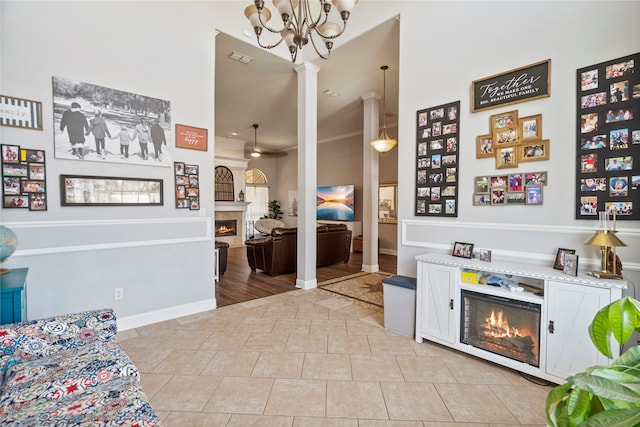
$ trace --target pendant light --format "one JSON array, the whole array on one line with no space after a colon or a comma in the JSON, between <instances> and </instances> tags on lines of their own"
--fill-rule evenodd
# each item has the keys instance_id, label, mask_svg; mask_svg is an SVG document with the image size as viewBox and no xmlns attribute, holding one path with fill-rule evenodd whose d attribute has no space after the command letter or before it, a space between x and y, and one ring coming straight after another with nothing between
<instances>
[{"instance_id":1,"label":"pendant light","mask_svg":"<svg viewBox=\"0 0 640 427\"><path fill-rule=\"evenodd\" d=\"M370 142L370 143L375 150L382 153L390 151L397 143L397 140L390 138L387 133L386 128L386 111L385 107L386 93L386 70L389 68L386 64L380 67L383 71L383 100L382 104L383 108L383 123L382 130L378 139Z\"/></svg>"},{"instance_id":2,"label":"pendant light","mask_svg":"<svg viewBox=\"0 0 640 427\"><path fill-rule=\"evenodd\" d=\"M254 130L254 148L252 152L251 153L251 157L256 158L260 157L261 154L260 153L257 149L257 129L259 125L257 124L253 124Z\"/></svg>"}]
</instances>

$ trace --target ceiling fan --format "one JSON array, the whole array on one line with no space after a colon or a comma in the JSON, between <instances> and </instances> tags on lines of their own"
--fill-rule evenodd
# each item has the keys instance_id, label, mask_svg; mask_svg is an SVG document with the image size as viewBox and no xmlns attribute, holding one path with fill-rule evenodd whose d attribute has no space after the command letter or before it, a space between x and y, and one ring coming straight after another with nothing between
<instances>
[{"instance_id":1,"label":"ceiling fan","mask_svg":"<svg viewBox=\"0 0 640 427\"><path fill-rule=\"evenodd\" d=\"M254 144L253 148L245 147L245 154L252 158L267 157L283 157L287 156L287 152L282 150L271 150L263 148L257 146L257 130L259 126L258 124L253 124L254 132Z\"/></svg>"}]
</instances>

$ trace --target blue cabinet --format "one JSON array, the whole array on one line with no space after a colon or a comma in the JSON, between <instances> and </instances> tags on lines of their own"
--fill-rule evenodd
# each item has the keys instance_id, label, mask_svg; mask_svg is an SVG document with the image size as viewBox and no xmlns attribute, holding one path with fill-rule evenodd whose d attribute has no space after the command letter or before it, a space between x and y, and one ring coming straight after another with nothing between
<instances>
[{"instance_id":1,"label":"blue cabinet","mask_svg":"<svg viewBox=\"0 0 640 427\"><path fill-rule=\"evenodd\" d=\"M16 323L27 320L26 311L26 279L29 268L14 269L7 273L0 275L0 324Z\"/></svg>"}]
</instances>

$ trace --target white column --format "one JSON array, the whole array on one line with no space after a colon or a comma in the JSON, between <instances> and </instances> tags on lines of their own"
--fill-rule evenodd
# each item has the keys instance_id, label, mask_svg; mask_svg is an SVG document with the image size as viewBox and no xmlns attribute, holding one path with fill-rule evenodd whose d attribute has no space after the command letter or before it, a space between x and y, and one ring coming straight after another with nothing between
<instances>
[{"instance_id":1,"label":"white column","mask_svg":"<svg viewBox=\"0 0 640 427\"><path fill-rule=\"evenodd\" d=\"M363 138L363 243L362 270L366 272L379 272L378 257L378 195L379 173L379 161L378 152L370 145L371 141L378 138L379 134L379 98L374 92L362 97L364 103Z\"/></svg>"},{"instance_id":2,"label":"white column","mask_svg":"<svg viewBox=\"0 0 640 427\"><path fill-rule=\"evenodd\" d=\"M316 268L316 201L317 179L317 75L320 68L309 62L305 62L295 66L295 70L298 74L298 119L297 123L298 131L298 212L297 247L297 269L296 288L309 289L317 287Z\"/></svg>"}]
</instances>

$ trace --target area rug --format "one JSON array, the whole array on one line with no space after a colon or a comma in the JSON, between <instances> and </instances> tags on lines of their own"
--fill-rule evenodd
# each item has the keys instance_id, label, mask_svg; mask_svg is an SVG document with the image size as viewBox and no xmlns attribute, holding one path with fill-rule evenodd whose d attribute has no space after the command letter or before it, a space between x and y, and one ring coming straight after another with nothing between
<instances>
[{"instance_id":1,"label":"area rug","mask_svg":"<svg viewBox=\"0 0 640 427\"><path fill-rule=\"evenodd\" d=\"M317 286L321 289L352 298L361 301L381 307L383 307L383 286L381 281L392 274L381 272L372 273L360 272L354 274L322 282Z\"/></svg>"}]
</instances>

